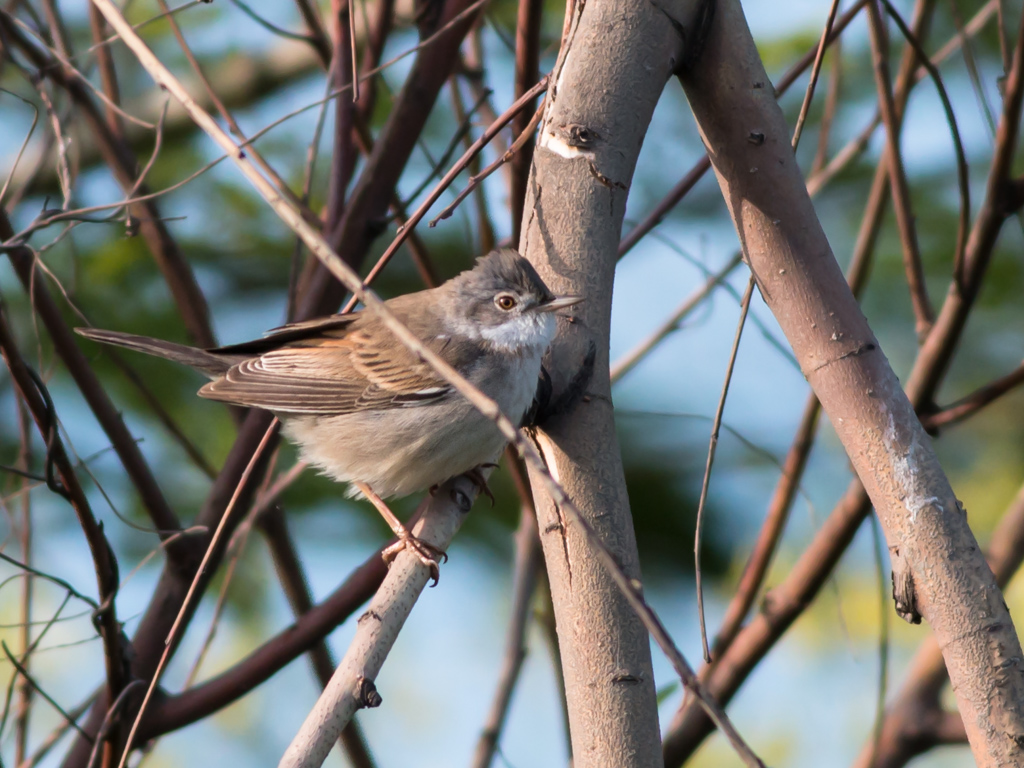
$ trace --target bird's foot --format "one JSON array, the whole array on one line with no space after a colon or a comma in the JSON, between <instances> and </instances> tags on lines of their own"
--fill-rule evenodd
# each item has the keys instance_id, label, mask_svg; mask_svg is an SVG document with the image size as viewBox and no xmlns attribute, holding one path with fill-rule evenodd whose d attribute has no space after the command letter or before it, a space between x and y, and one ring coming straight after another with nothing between
<instances>
[{"instance_id":1,"label":"bird's foot","mask_svg":"<svg viewBox=\"0 0 1024 768\"><path fill-rule=\"evenodd\" d=\"M439 564L446 561L448 557L444 551L413 535L407 530L403 528L398 534L398 540L384 549L381 556L389 568L399 553L406 549L411 549L430 572L431 586L436 586L439 580Z\"/></svg>"},{"instance_id":2,"label":"bird's foot","mask_svg":"<svg viewBox=\"0 0 1024 768\"><path fill-rule=\"evenodd\" d=\"M439 563L448 560L445 552L430 544L412 535L378 494L376 494L368 484L353 480L353 485L374 505L389 525L398 538L396 542L385 548L382 552L383 560L389 567L397 555L406 548L411 548L420 560L429 569L433 587L439 582Z\"/></svg>"},{"instance_id":3,"label":"bird's foot","mask_svg":"<svg viewBox=\"0 0 1024 768\"><path fill-rule=\"evenodd\" d=\"M498 465L494 463L484 463L466 472L465 475L477 488L480 493L487 496L490 500L493 508L496 502L495 496L488 486L487 480L484 476L482 470L496 468Z\"/></svg>"}]
</instances>

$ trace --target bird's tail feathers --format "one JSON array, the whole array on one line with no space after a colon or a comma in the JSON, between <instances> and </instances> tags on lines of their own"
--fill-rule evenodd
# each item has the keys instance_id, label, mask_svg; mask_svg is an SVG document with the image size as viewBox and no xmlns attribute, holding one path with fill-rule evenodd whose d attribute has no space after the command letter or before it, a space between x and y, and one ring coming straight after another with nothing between
<instances>
[{"instance_id":1,"label":"bird's tail feathers","mask_svg":"<svg viewBox=\"0 0 1024 768\"><path fill-rule=\"evenodd\" d=\"M229 356L221 356L204 350L153 338L133 334L90 328L75 328L78 334L93 341L118 346L171 360L191 367L214 379L224 375L235 361Z\"/></svg>"}]
</instances>

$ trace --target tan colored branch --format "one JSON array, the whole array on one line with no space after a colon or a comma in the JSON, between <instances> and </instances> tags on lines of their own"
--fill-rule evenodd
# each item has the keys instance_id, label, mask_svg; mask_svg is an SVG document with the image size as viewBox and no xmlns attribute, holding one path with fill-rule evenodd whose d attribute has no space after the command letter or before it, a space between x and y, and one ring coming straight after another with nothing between
<instances>
[{"instance_id":1,"label":"tan colored branch","mask_svg":"<svg viewBox=\"0 0 1024 768\"><path fill-rule=\"evenodd\" d=\"M542 475L530 466L541 537L551 588L569 712L573 760L575 768L662 766L653 674L647 634L609 572L595 556L587 534L593 531L639 591L640 567L615 429L610 393L608 347L612 285L625 206L638 155L652 113L668 77L684 58L684 46L699 4L685 1L655 4L614 1L576 4L555 69L529 178L520 247L553 289L587 296L571 323L563 323L548 362L559 412L543 421L539 442L548 468L568 491L581 515L580 521L544 485ZM590 378L575 375L582 362L593 367Z\"/></svg>"},{"instance_id":2,"label":"tan colored branch","mask_svg":"<svg viewBox=\"0 0 1024 768\"><path fill-rule=\"evenodd\" d=\"M331 679L279 763L279 768L319 768L345 727L359 708L379 706L382 700L373 684L401 629L430 577L428 570L410 547L398 555L373 599L358 621L355 636ZM467 516L477 492L476 486L466 477L462 476L442 485L435 496L429 499L424 515L412 531L415 536L442 551L446 550Z\"/></svg>"},{"instance_id":3,"label":"tan colored branch","mask_svg":"<svg viewBox=\"0 0 1024 768\"><path fill-rule=\"evenodd\" d=\"M902 689L888 708L877 749L873 738L867 743L854 763L854 768L899 768L916 756L941 743L951 734L942 728L946 719L940 696L948 677L939 647L933 635L923 642L911 664L907 679ZM1024 560L1024 486L1022 486L993 533L988 552L988 561L1000 586L1005 586Z\"/></svg>"},{"instance_id":4,"label":"tan colored branch","mask_svg":"<svg viewBox=\"0 0 1024 768\"><path fill-rule=\"evenodd\" d=\"M774 98L738 2L721 0L703 57L681 77L745 251L766 303L772 309L874 505L885 531L893 566L898 612L912 620L927 618L942 646L977 763L985 766L1024 761L1024 716L1024 654L1000 593L922 427L845 282L815 214L789 145L787 125ZM752 131L765 135L764 142L748 141Z\"/></svg>"}]
</instances>

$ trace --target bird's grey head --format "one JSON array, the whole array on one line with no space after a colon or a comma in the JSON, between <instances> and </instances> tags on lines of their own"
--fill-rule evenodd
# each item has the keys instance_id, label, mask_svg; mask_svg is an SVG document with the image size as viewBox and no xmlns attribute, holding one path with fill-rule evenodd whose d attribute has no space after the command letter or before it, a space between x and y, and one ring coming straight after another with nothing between
<instances>
[{"instance_id":1,"label":"bird's grey head","mask_svg":"<svg viewBox=\"0 0 1024 768\"><path fill-rule=\"evenodd\" d=\"M553 337L556 329L553 311L579 302L582 298L573 296L557 297L546 286L531 264L512 249L499 249L479 258L474 268L455 277L449 282L451 305L449 319L455 333L485 340L506 351L521 353L545 350Z\"/></svg>"}]
</instances>

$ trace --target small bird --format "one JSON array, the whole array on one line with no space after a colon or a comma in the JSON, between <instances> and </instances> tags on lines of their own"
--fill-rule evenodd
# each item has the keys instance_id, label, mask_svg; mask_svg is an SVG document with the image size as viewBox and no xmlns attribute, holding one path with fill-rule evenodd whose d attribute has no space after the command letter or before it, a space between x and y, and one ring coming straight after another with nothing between
<instances>
[{"instance_id":1,"label":"small bird","mask_svg":"<svg viewBox=\"0 0 1024 768\"><path fill-rule=\"evenodd\" d=\"M198 391L200 397L269 410L281 419L284 434L299 446L303 458L337 481L350 484L349 495L363 495L376 506L399 538L384 554L387 562L409 545L437 578L439 551L412 536L382 500L430 488L458 475L472 472L496 459L507 442L495 425L390 332L374 313L365 310L285 325L254 341L205 350L132 334L86 328L75 329L84 337L170 359L196 369L213 380ZM514 423L520 423L533 402L541 372L541 360L556 332L554 311L579 303L581 296L554 296L528 261L511 249L500 249L478 259L475 267L434 288L393 298L385 304L420 340L495 402Z\"/></svg>"}]
</instances>

